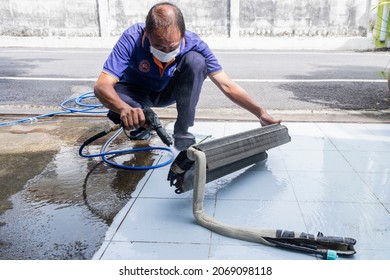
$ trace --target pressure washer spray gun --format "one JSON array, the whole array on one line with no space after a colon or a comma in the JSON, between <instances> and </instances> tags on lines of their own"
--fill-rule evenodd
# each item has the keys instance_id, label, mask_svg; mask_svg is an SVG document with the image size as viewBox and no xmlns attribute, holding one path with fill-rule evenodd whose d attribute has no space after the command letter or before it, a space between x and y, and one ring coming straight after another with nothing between
<instances>
[{"instance_id":1,"label":"pressure washer spray gun","mask_svg":"<svg viewBox=\"0 0 390 280\"><path fill-rule=\"evenodd\" d=\"M155 130L157 134L163 142L163 143L169 147L172 143L172 139L163 127L156 113L150 108L144 108L143 111L146 119L146 123L149 127L151 129ZM83 148L98 139L106 135L111 132L115 131L121 128L123 124L116 124L108 129L101 132L93 136L84 142L81 148Z\"/></svg>"},{"instance_id":2,"label":"pressure washer spray gun","mask_svg":"<svg viewBox=\"0 0 390 280\"><path fill-rule=\"evenodd\" d=\"M146 123L151 129L155 130L157 134L164 144L168 146L172 145L172 140L168 133L166 131L162 126L160 120L157 115L152 109L147 107L143 109L144 114L146 119Z\"/></svg>"}]
</instances>

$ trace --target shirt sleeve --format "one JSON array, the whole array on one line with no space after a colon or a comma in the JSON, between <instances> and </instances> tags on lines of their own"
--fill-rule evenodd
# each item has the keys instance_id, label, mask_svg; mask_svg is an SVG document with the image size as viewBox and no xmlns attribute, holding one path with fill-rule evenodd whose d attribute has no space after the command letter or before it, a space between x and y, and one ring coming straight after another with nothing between
<instances>
[{"instance_id":1,"label":"shirt sleeve","mask_svg":"<svg viewBox=\"0 0 390 280\"><path fill-rule=\"evenodd\" d=\"M209 47L204 41L201 41L199 45L199 50L205 58L206 62L207 70L207 74L209 75L222 71L222 67L219 63L217 58L216 58L214 54Z\"/></svg>"},{"instance_id":2,"label":"shirt sleeve","mask_svg":"<svg viewBox=\"0 0 390 280\"><path fill-rule=\"evenodd\" d=\"M198 35L193 32L187 30L186 33L186 43L188 43L188 48L196 51L200 53L205 57L207 69L207 73L208 75L216 73L222 71L222 67L219 63L217 59L214 54L209 47L206 42L203 41Z\"/></svg>"},{"instance_id":3,"label":"shirt sleeve","mask_svg":"<svg viewBox=\"0 0 390 280\"><path fill-rule=\"evenodd\" d=\"M124 32L118 40L104 64L103 68L103 72L108 74L119 80L121 79L124 73L130 62L132 54L135 44L136 37L139 36L139 32L137 32L135 27L130 27Z\"/></svg>"}]
</instances>

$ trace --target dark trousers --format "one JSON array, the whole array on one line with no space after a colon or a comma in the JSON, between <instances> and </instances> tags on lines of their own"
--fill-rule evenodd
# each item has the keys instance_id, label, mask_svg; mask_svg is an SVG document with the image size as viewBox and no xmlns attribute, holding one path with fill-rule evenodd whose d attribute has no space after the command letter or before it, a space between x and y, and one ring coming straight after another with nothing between
<instances>
[{"instance_id":1,"label":"dark trousers","mask_svg":"<svg viewBox=\"0 0 390 280\"><path fill-rule=\"evenodd\" d=\"M201 90L204 81L207 76L207 70L204 57L199 53L191 51L184 55L178 64L174 75L165 89L161 92L155 92L147 90L138 86L134 86L123 82L119 82L115 85L115 89L121 99L131 106L136 108L149 107L165 107L176 103L177 117L174 127L174 133L184 133L188 132L188 128L194 125L195 113ZM120 123L120 118L118 114L110 110L107 116L115 123Z\"/></svg>"}]
</instances>

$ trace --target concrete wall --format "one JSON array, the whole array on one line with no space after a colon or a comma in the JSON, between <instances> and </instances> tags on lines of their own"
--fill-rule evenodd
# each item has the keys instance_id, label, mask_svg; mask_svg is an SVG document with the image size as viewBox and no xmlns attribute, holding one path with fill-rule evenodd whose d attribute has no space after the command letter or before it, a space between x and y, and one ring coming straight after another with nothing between
<instances>
[{"instance_id":1,"label":"concrete wall","mask_svg":"<svg viewBox=\"0 0 390 280\"><path fill-rule=\"evenodd\" d=\"M196 0L179 0L170 2L177 4L181 9L186 21L187 28L197 32L203 36L228 36L229 29L228 25L229 17L228 15L229 11L229 0L206 0L202 1ZM132 24L139 22L144 22L148 10L156 3L161 1L149 0L136 1L132 0L100 0L101 3L108 2L107 17L107 21L104 25L109 26L107 34L112 35L119 35L127 27Z\"/></svg>"},{"instance_id":2,"label":"concrete wall","mask_svg":"<svg viewBox=\"0 0 390 280\"><path fill-rule=\"evenodd\" d=\"M180 7L186 19L187 28L197 32L204 37L232 37L313 36L367 36L369 30L369 20L372 6L376 0L230 0L177 0L172 2ZM127 27L136 22L143 22L147 12L151 6L160 1L144 0L0 0L0 36L40 36L44 37L55 36L109 37L118 35Z\"/></svg>"},{"instance_id":3,"label":"concrete wall","mask_svg":"<svg viewBox=\"0 0 390 280\"><path fill-rule=\"evenodd\" d=\"M97 7L97 0L0 0L0 35L15 36L99 36L99 31Z\"/></svg>"},{"instance_id":4,"label":"concrete wall","mask_svg":"<svg viewBox=\"0 0 390 280\"><path fill-rule=\"evenodd\" d=\"M360 0L295 0L283 1L261 0L240 1L240 36L278 36L282 35L297 36L312 36L316 35L329 36L365 36L367 32L369 5L367 5L372 1Z\"/></svg>"}]
</instances>

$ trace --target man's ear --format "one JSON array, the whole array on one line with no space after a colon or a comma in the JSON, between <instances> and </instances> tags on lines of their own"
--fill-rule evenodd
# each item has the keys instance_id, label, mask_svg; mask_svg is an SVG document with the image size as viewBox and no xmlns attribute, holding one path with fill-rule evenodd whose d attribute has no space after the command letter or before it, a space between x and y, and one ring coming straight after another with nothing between
<instances>
[{"instance_id":1,"label":"man's ear","mask_svg":"<svg viewBox=\"0 0 390 280\"><path fill-rule=\"evenodd\" d=\"M150 43L150 34L149 33L145 31L144 34L144 38L146 38Z\"/></svg>"}]
</instances>

